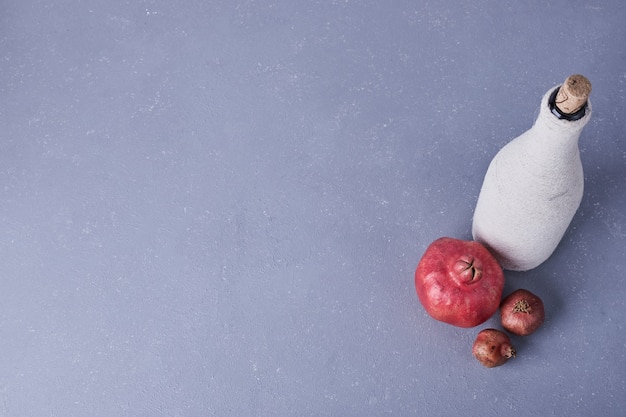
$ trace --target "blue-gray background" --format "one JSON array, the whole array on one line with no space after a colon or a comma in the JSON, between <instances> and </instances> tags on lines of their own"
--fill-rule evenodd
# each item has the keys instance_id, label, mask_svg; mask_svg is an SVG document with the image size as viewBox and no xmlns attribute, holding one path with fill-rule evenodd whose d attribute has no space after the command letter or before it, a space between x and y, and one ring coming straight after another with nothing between
<instances>
[{"instance_id":1,"label":"blue-gray background","mask_svg":"<svg viewBox=\"0 0 626 417\"><path fill-rule=\"evenodd\" d=\"M626 262L626 108L626 8L622 1L293 1L162 1L4 0L0 12L0 416L259 416L502 415L615 416L626 407L626 296L623 279ZM539 294L547 305L547 322L529 338L513 338L520 356L499 369L484 369L471 356L471 343L480 328L499 325L495 318L476 329L460 329L430 320L415 296L412 273L428 243L443 235L469 240L473 210L487 164L500 147L532 125L542 94L574 72L587 75L593 83L594 116L579 140L587 184L582 205L559 248L545 264L527 273L507 273L506 293L522 286Z\"/></svg>"}]
</instances>

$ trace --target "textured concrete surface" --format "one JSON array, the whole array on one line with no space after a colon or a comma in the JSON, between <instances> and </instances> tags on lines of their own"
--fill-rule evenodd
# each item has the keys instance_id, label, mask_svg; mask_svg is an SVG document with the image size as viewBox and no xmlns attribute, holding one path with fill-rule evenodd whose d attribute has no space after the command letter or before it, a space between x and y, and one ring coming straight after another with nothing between
<instances>
[{"instance_id":1,"label":"textured concrete surface","mask_svg":"<svg viewBox=\"0 0 626 417\"><path fill-rule=\"evenodd\" d=\"M626 240L626 92L626 11L621 1L554 1L530 4L492 0L455 3L428 1L53 1L25 0L1 3L0 7L0 416L192 416L571 415L615 416L626 407L626 294L623 283ZM461 329L430 320L417 300L412 273L427 245L441 235L469 239L473 211L486 167L499 148L532 125L542 94L572 73L584 73L593 83L594 114L579 140L586 181L582 204L558 249L546 263L528 273L506 273L506 294L522 286L542 296L547 307L547 323L530 338L513 338L519 357L498 369L484 369L471 357L471 345L480 328L499 326L495 318L476 329Z\"/></svg>"}]
</instances>

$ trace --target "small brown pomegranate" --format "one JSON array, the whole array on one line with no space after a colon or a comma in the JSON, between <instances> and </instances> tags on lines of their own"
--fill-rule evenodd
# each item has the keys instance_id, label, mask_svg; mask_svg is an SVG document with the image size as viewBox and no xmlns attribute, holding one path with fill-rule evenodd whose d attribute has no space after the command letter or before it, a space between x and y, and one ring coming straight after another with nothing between
<instances>
[{"instance_id":1,"label":"small brown pomegranate","mask_svg":"<svg viewBox=\"0 0 626 417\"><path fill-rule=\"evenodd\" d=\"M524 336L531 334L543 324L545 317L544 306L542 300L530 291L523 289L518 289L503 299L500 305L501 322L504 329L515 335Z\"/></svg>"},{"instance_id":2,"label":"small brown pomegranate","mask_svg":"<svg viewBox=\"0 0 626 417\"><path fill-rule=\"evenodd\" d=\"M516 352L507 334L496 329L489 328L479 332L473 345L472 352L475 358L484 366L490 368L500 366L507 362L509 358L516 356Z\"/></svg>"}]
</instances>

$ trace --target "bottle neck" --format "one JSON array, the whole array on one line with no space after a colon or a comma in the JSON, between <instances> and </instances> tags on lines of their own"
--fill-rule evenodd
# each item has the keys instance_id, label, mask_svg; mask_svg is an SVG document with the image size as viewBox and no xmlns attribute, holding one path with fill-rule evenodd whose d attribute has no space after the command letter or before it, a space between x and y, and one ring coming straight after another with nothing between
<instances>
[{"instance_id":1,"label":"bottle neck","mask_svg":"<svg viewBox=\"0 0 626 417\"><path fill-rule=\"evenodd\" d=\"M561 111L556 104L556 98L561 87L556 87L548 99L548 105L551 112L554 116L561 120L574 121L579 120L585 116L588 104L587 102L578 110L576 112L569 114Z\"/></svg>"},{"instance_id":2,"label":"bottle neck","mask_svg":"<svg viewBox=\"0 0 626 417\"><path fill-rule=\"evenodd\" d=\"M537 146L536 151L543 154L552 154L565 152L578 153L578 139L583 129L590 119L592 115L592 105L591 100L587 100L584 116L577 120L566 120L555 116L551 110L550 99L555 97L558 87L554 87L545 93L542 97L538 115L533 126L524 137L523 142ZM569 149L569 151L564 151L564 149Z\"/></svg>"}]
</instances>

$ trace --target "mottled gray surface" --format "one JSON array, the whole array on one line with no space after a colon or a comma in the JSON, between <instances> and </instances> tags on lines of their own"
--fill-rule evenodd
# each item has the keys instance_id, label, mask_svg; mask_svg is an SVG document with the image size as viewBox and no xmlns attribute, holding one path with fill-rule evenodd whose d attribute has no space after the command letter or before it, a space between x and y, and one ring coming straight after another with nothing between
<instances>
[{"instance_id":1,"label":"mottled gray surface","mask_svg":"<svg viewBox=\"0 0 626 417\"><path fill-rule=\"evenodd\" d=\"M494 0L465 2L417 1L77 1L3 1L0 11L0 416L295 416L466 415L617 416L626 406L626 295L623 284L626 246L626 53L626 10L621 0L527 2ZM480 328L499 325L494 318L476 329L460 329L431 320L417 301L412 274L427 244L442 235L469 239L473 209L486 167L499 148L533 123L542 93L572 73L583 73L593 81L594 116L580 140L587 185L582 205L561 245L548 261L530 273L507 273L506 292L523 286L545 298L547 323L531 338L514 338L520 357L492 371L481 367L471 356L471 343Z\"/></svg>"}]
</instances>

